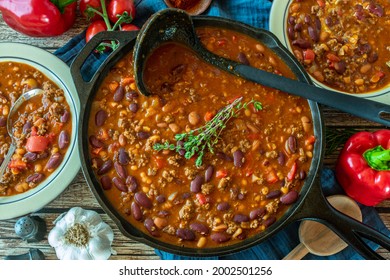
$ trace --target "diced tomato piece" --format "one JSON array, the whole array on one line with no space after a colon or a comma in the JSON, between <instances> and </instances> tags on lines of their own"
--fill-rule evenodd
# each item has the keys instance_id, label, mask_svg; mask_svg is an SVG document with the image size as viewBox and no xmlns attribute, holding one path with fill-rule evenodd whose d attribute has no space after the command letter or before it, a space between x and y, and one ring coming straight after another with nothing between
<instances>
[{"instance_id":1,"label":"diced tomato piece","mask_svg":"<svg viewBox=\"0 0 390 280\"><path fill-rule=\"evenodd\" d=\"M36 136L38 131L36 126L33 126L31 129L31 136Z\"/></svg>"},{"instance_id":2,"label":"diced tomato piece","mask_svg":"<svg viewBox=\"0 0 390 280\"><path fill-rule=\"evenodd\" d=\"M315 143L316 139L314 135L310 135L312 136L309 136L307 140L306 139L305 144L309 145Z\"/></svg>"},{"instance_id":3,"label":"diced tomato piece","mask_svg":"<svg viewBox=\"0 0 390 280\"><path fill-rule=\"evenodd\" d=\"M200 205L203 205L207 203L207 199L205 195L202 193L198 193L197 192L196 197Z\"/></svg>"},{"instance_id":4,"label":"diced tomato piece","mask_svg":"<svg viewBox=\"0 0 390 280\"><path fill-rule=\"evenodd\" d=\"M313 50L311 49L305 49L307 50L303 50L303 57L305 62L308 63L308 64L313 62L315 58L315 54Z\"/></svg>"},{"instance_id":5,"label":"diced tomato piece","mask_svg":"<svg viewBox=\"0 0 390 280\"><path fill-rule=\"evenodd\" d=\"M21 159L12 159L9 164L8 167L11 169L16 169L20 170L27 169L27 163L25 162Z\"/></svg>"},{"instance_id":6,"label":"diced tomato piece","mask_svg":"<svg viewBox=\"0 0 390 280\"><path fill-rule=\"evenodd\" d=\"M214 113L210 112L206 112L205 117L204 115L204 120L207 122L213 119L214 115Z\"/></svg>"},{"instance_id":7,"label":"diced tomato piece","mask_svg":"<svg viewBox=\"0 0 390 280\"><path fill-rule=\"evenodd\" d=\"M294 178L296 174L297 170L297 162L294 162L294 163L287 175L287 177L288 181L292 181Z\"/></svg>"},{"instance_id":8,"label":"diced tomato piece","mask_svg":"<svg viewBox=\"0 0 390 280\"><path fill-rule=\"evenodd\" d=\"M153 156L153 159L156 164L158 169L160 169L164 168L167 164L166 160L161 157L159 157Z\"/></svg>"},{"instance_id":9,"label":"diced tomato piece","mask_svg":"<svg viewBox=\"0 0 390 280\"><path fill-rule=\"evenodd\" d=\"M274 170L270 170L270 172L268 173L266 177L266 181L269 183L274 183L278 181L279 179L276 174Z\"/></svg>"},{"instance_id":10,"label":"diced tomato piece","mask_svg":"<svg viewBox=\"0 0 390 280\"><path fill-rule=\"evenodd\" d=\"M218 179L226 177L228 174L227 170L223 169L219 170L217 170L216 173L216 178L220 178Z\"/></svg>"},{"instance_id":11,"label":"diced tomato piece","mask_svg":"<svg viewBox=\"0 0 390 280\"><path fill-rule=\"evenodd\" d=\"M320 7L321 8L325 8L325 2L322 0L317 0L317 2Z\"/></svg>"},{"instance_id":12,"label":"diced tomato piece","mask_svg":"<svg viewBox=\"0 0 390 280\"><path fill-rule=\"evenodd\" d=\"M26 149L30 152L42 152L46 150L50 142L50 140L48 137L42 136L30 136L27 140L26 145Z\"/></svg>"}]
</instances>

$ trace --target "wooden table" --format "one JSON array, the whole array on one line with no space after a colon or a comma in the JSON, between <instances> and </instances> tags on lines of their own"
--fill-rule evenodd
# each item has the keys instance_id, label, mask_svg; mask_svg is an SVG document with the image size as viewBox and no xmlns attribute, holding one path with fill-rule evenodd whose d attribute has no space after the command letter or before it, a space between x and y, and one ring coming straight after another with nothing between
<instances>
[{"instance_id":1,"label":"wooden table","mask_svg":"<svg viewBox=\"0 0 390 280\"><path fill-rule=\"evenodd\" d=\"M76 177L65 191L57 198L48 205L36 213L46 221L49 230L53 227L52 223L61 213L66 212L69 208L77 206L97 211L103 218L114 230L114 236L113 249L118 253L110 258L113 259L158 259L158 257L154 252L153 248L131 240L122 235L117 227L101 208L88 187L81 171L80 171ZM87 25L86 21L79 16L74 27L63 35L55 38L31 38L18 33L7 26L0 17L0 42L17 42L30 44L47 50L53 52L85 29ZM17 237L14 232L14 225L17 219L9 219L11 220L0 221L0 259L7 255L25 254L29 248L39 248L45 255L46 259L57 259L54 250L48 243L46 238L40 242L29 244ZM326 129L347 128L353 128L361 130L374 130L381 127L378 125L336 110L328 108L323 109ZM390 201L379 204L376 208L385 224L390 230ZM324 163L326 167L334 167L338 154L338 150L326 156ZM390 259L390 253L380 249L377 251L385 258Z\"/></svg>"}]
</instances>

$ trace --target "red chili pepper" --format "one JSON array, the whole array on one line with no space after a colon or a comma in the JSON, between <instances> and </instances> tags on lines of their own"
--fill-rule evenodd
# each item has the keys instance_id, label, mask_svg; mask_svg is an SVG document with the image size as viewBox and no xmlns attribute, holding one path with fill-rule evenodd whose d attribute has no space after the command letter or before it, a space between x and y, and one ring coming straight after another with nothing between
<instances>
[{"instance_id":1,"label":"red chili pepper","mask_svg":"<svg viewBox=\"0 0 390 280\"><path fill-rule=\"evenodd\" d=\"M373 206L390 197L390 130L383 129L373 133L367 132L359 132L352 136L346 143L339 157L336 167L336 177L338 181L348 195L357 201L368 206Z\"/></svg>"},{"instance_id":2,"label":"red chili pepper","mask_svg":"<svg viewBox=\"0 0 390 280\"><path fill-rule=\"evenodd\" d=\"M48 37L60 35L69 29L74 23L76 16L77 4L77 0L0 0L0 8L4 20L10 27L19 32L29 36L38 37Z\"/></svg>"}]
</instances>

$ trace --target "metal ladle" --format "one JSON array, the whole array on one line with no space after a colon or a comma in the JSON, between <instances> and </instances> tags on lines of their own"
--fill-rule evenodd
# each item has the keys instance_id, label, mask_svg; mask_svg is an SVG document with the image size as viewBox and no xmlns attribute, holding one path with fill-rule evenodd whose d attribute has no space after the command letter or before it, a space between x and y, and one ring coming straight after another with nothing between
<instances>
[{"instance_id":1,"label":"metal ladle","mask_svg":"<svg viewBox=\"0 0 390 280\"><path fill-rule=\"evenodd\" d=\"M143 75L147 59L154 50L165 43L172 42L178 43L189 48L205 61L227 72L253 82L314 101L360 117L369 120L382 124L386 126L390 126L390 106L385 104L347 94L337 92L318 87L294 80L230 60L216 55L212 53L205 48L197 37L191 17L182 10L174 9L166 9L152 15L150 19L144 24L137 38L134 49L134 58L135 78L136 84L140 92L147 96L151 94L145 84Z\"/></svg>"},{"instance_id":2,"label":"metal ladle","mask_svg":"<svg viewBox=\"0 0 390 280\"><path fill-rule=\"evenodd\" d=\"M14 114L24 102L44 92L42 89L37 88L26 92L19 97L12 106L8 115L7 120L7 131L11 139L11 143L4 159L0 166L0 181L5 171L11 158L15 151L16 147L16 140L13 134L13 128L12 117Z\"/></svg>"}]
</instances>

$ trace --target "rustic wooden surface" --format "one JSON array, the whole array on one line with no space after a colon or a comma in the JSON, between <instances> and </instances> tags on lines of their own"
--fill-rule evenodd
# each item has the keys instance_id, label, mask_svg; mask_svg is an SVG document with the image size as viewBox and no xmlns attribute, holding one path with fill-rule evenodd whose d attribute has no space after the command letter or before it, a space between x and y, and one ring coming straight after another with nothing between
<instances>
[{"instance_id":1,"label":"rustic wooden surface","mask_svg":"<svg viewBox=\"0 0 390 280\"><path fill-rule=\"evenodd\" d=\"M89 189L84 179L82 172L80 171L72 182L64 192L52 202L36 213L46 221L49 231L53 226L52 222L62 213L66 212L69 208L77 206L97 211L102 217L114 230L114 236L113 249L118 253L110 258L113 259L158 259L158 257L154 252L153 248L131 240L120 233L117 226L113 222L104 212ZM0 42L16 42L30 44L47 50L53 52L58 48L62 46L72 38L83 31L87 26L86 21L79 16L73 28L64 34L54 38L32 38L18 33L8 27L0 16ZM54 250L48 243L46 237L43 241L29 244L17 237L14 232L14 225L17 219L9 219L11 220L0 221L0 259L7 255L25 254L29 248L39 248L45 255L46 259L57 259ZM361 130L374 130L381 127L378 125L339 111L328 108L324 108L323 112L327 129L344 128L349 127ZM390 201L379 204L376 208L385 225L390 229ZM325 157L324 166L333 168L339 151L335 152ZM387 259L390 259L390 253L379 248L378 252Z\"/></svg>"}]
</instances>

